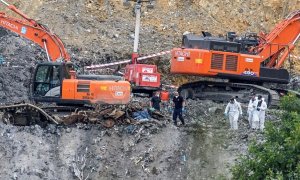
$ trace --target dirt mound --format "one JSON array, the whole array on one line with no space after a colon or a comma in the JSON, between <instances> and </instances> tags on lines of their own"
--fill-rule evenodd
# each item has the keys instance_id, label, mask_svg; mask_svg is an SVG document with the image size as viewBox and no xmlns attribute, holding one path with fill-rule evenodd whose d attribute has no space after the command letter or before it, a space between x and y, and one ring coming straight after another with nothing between
<instances>
[{"instance_id":1,"label":"dirt mound","mask_svg":"<svg viewBox=\"0 0 300 180\"><path fill-rule=\"evenodd\" d=\"M35 64L38 62L46 59L46 55L44 51L40 47L28 40L22 38L10 32L8 32L2 29L0 35L0 48L0 54L2 61L0 68L0 103L14 103L24 101L22 100L28 101L29 97L29 89L31 76L33 72Z\"/></svg>"}]
</instances>

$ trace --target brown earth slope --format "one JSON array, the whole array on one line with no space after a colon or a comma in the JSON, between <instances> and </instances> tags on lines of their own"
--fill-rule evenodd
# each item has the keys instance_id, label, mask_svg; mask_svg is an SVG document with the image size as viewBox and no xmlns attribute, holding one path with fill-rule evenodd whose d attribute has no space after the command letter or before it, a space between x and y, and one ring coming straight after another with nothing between
<instances>
[{"instance_id":1,"label":"brown earth slope","mask_svg":"<svg viewBox=\"0 0 300 180\"><path fill-rule=\"evenodd\" d=\"M300 8L300 0L239 0L235 1L225 0L216 0L212 1L202 0L157 0L155 9L151 9L143 8L142 25L140 41L140 52L143 54L153 53L179 46L182 33L188 31L196 33L200 33L202 30L209 31L216 35L220 34L224 34L228 31L235 31L238 33L268 31L291 12ZM13 0L9 3L13 3L32 18L37 19L42 23L46 25L63 39L65 43L70 49L70 51L76 59L85 59L100 61L105 59L106 54L114 59L127 58L132 51L133 41L131 36L134 32L134 27L135 19L133 13L133 7L124 7L121 0L76 0L78 1L64 0L59 1L53 0L29 0L25 1ZM73 47L79 51L74 51Z\"/></svg>"}]
</instances>

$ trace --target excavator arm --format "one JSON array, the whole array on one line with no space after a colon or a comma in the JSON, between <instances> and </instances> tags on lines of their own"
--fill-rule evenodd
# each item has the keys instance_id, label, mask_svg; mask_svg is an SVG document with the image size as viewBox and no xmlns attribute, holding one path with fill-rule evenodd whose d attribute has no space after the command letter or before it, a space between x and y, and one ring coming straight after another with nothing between
<instances>
[{"instance_id":1,"label":"excavator arm","mask_svg":"<svg viewBox=\"0 0 300 180\"><path fill-rule=\"evenodd\" d=\"M45 50L47 54L48 61L70 61L70 56L67 52L65 48L63 43L59 37L53 33L45 26L28 17L19 10L14 6L9 4L2 0L0 0L4 4L11 10L21 16L24 19L20 19L8 16L8 15L0 11L0 26L6 29L16 33L21 36L32 41L37 44Z\"/></svg>"},{"instance_id":2,"label":"excavator arm","mask_svg":"<svg viewBox=\"0 0 300 180\"><path fill-rule=\"evenodd\" d=\"M226 79L228 82L222 80L214 81L201 81L183 84L178 89L182 96L186 98L191 98L208 99L218 101L226 101L233 96L238 96L241 101L247 102L250 92L254 92L263 95L267 101L269 106L277 106L279 101L279 94L286 93L290 90L280 88L275 90L264 87L265 83L288 84L290 79L289 72L285 69L281 67L293 49L300 35L300 12L299 10L292 13L280 23L268 34L262 34L258 35L253 33L247 34L243 37L237 37L234 32L228 32L226 38L212 37L210 33L203 32L203 36L199 36L192 34L187 34L183 36L182 44L182 48L173 48L171 55L171 73L180 74L205 76L213 78Z\"/></svg>"},{"instance_id":3,"label":"excavator arm","mask_svg":"<svg viewBox=\"0 0 300 180\"><path fill-rule=\"evenodd\" d=\"M127 104L130 100L130 96L131 90L129 81L123 81L121 77L103 76L93 76L85 75L77 76L73 68L73 65L70 61L70 57L60 39L46 27L32 19L28 17L15 7L6 3L4 0L0 0L4 4L10 9L22 17L22 19L18 19L13 17L10 17L4 13L0 13L0 26L1 26L26 38L41 46L46 52L48 56L48 61L51 57L52 62L47 62L37 63L33 76L31 89L32 97L36 102L55 102L59 104L70 105L70 104L79 105L100 103L109 104ZM66 63L59 61L61 60L66 61Z\"/></svg>"},{"instance_id":4,"label":"excavator arm","mask_svg":"<svg viewBox=\"0 0 300 180\"><path fill-rule=\"evenodd\" d=\"M285 19L274 28L270 33L266 35L262 34L260 36L261 41L259 45L258 45L256 49L259 53L257 54L262 57L261 62L266 62L264 61L269 60L266 66L270 68L275 68L280 69L283 64L291 51L292 51L295 46L295 44L299 38L300 34L300 10L296 10L298 11L293 12Z\"/></svg>"}]
</instances>

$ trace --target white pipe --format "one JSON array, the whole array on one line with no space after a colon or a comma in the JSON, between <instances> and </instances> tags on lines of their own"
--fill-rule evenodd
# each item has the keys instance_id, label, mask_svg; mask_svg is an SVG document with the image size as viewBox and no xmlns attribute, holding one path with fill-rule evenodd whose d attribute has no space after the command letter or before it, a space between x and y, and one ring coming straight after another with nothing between
<instances>
[{"instance_id":1,"label":"white pipe","mask_svg":"<svg viewBox=\"0 0 300 180\"><path fill-rule=\"evenodd\" d=\"M47 55L47 58L49 62L51 61L49 56L47 47L46 42L47 41L43 41L44 43L45 50Z\"/></svg>"},{"instance_id":2,"label":"white pipe","mask_svg":"<svg viewBox=\"0 0 300 180\"><path fill-rule=\"evenodd\" d=\"M136 21L135 32L134 47L133 52L136 53L138 52L139 35L140 27L140 22L141 10L141 6L140 4L136 4L135 9L136 17Z\"/></svg>"}]
</instances>

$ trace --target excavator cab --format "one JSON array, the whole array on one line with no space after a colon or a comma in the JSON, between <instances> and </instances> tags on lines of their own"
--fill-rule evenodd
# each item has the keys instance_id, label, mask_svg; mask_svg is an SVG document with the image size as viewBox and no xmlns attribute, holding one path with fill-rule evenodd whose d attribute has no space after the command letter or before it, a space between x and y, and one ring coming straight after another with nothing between
<instances>
[{"instance_id":1,"label":"excavator cab","mask_svg":"<svg viewBox=\"0 0 300 180\"><path fill-rule=\"evenodd\" d=\"M57 104L64 105L79 105L99 103L102 104L127 104L130 100L130 91L131 93L130 85L128 81L124 81L123 79L105 75L106 76L93 76L85 75L77 76L76 78L72 77L71 72L74 72L74 67L72 63L68 62L47 62L43 63L39 63L35 69L32 80L32 99L36 102L53 102Z\"/></svg>"},{"instance_id":2,"label":"excavator cab","mask_svg":"<svg viewBox=\"0 0 300 180\"><path fill-rule=\"evenodd\" d=\"M32 95L34 100L37 101L43 101L47 100L47 99L52 101L56 99L60 100L61 96L61 91L62 83L64 79L70 79L69 70L73 68L73 64L69 63L58 63L48 62L46 63L39 63L36 68L32 79L33 80L32 85Z\"/></svg>"}]
</instances>

